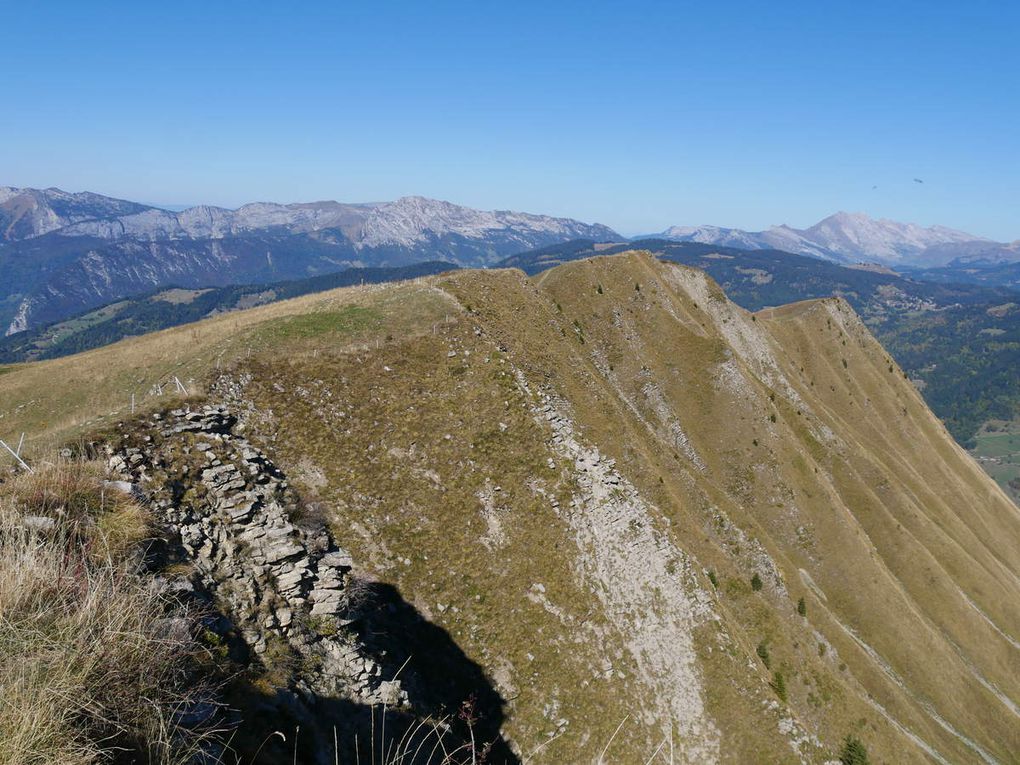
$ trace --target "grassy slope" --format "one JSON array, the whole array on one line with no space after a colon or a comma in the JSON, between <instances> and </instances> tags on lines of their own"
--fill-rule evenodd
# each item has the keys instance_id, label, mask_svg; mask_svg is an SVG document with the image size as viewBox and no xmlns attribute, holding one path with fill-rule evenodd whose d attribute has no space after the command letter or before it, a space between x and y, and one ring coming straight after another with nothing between
<instances>
[{"instance_id":1,"label":"grassy slope","mask_svg":"<svg viewBox=\"0 0 1020 765\"><path fill-rule=\"evenodd\" d=\"M955 444L882 350L843 304L796 306L775 312L768 324L787 350L796 350L805 367L798 385L817 389L818 413L844 440L835 453L822 459L820 474L832 470L825 503L813 517L822 556L808 571L828 595L836 617L853 630L891 665L884 675L897 677L910 691L902 695L933 710L1007 763L1018 749L1015 701L1020 691L1010 666L1015 666L1020 618L1006 605L1016 599L1018 552L1014 544L1020 519L1006 497ZM953 737L920 715L916 724L929 741L941 741L940 751L953 752ZM958 747L950 760L973 760L976 752ZM996 685L1005 702L984 685Z\"/></svg>"},{"instance_id":2,"label":"grassy slope","mask_svg":"<svg viewBox=\"0 0 1020 765\"><path fill-rule=\"evenodd\" d=\"M682 515L701 505L703 514L673 520L686 546L712 521L712 503L765 544L783 568L789 590L804 593L851 670L871 678L870 691L951 760L972 760L976 754L919 709L918 697L1002 759L1017 748L1016 714L977 681L977 674L1012 699L1020 698L1020 688L1008 668L1016 659L1016 648L983 619L954 588L954 580L1006 633L1020 635L1016 611L1002 607L1016 597L1018 553L1008 542L1018 531L1017 511L956 445L844 302L808 303L751 320L694 271L666 266L641 257L622 264L601 258L555 270L540 284L564 308L559 324L569 340L586 338L571 350L555 343L555 332L534 340L523 353L546 349L547 371L558 373L590 437L636 472L636 479L665 510L672 503ZM661 487L675 486L674 498L655 487L670 433L658 420L656 400L664 397L707 469L677 463L686 476L668 475ZM778 369L801 399L759 381L768 368L755 369L754 354L722 337L748 335L751 348L758 323L767 328ZM747 385L729 391L712 378L729 351L735 351ZM882 671L839 625L853 629L892 665L890 674ZM829 600L824 603L801 585L798 569L805 568ZM804 654L793 653L799 682L817 672ZM829 445L816 436L825 425L840 436ZM519 319L507 318L506 336L521 336ZM753 608L738 620L757 627ZM738 554L729 556L737 571L748 565ZM890 679L892 672L905 680L906 691ZM643 415L640 420L626 414L633 406ZM695 546L699 559L714 553ZM505 288L493 305L505 305Z\"/></svg>"},{"instance_id":3,"label":"grassy slope","mask_svg":"<svg viewBox=\"0 0 1020 765\"><path fill-rule=\"evenodd\" d=\"M126 406L132 389L143 406L166 405L167 396L140 397L151 384L175 374L198 389L220 363L257 408L257 429L308 495L330 506L338 533L367 572L396 586L486 668L506 701L507 732L525 752L560 731L544 753L550 762L591 760L626 717L609 754L623 762L650 754L660 740L661 704L624 643L634 629L609 620L580 571L582 551L548 498L565 503L576 487L531 412L533 397L514 380L513 368L568 402L580 436L610 456L655 509L658 531L695 559L718 618L695 631L706 705L722 734L724 761L794 762L779 725L791 717L820 738L823 748L802 747L808 761L821 761L848 732L858 733L878 762L930 762L904 728L952 762L981 762L976 746L1001 763L1020 751L1015 701L1020 699L1016 674L1020 553L1008 543L1020 534L1017 510L953 441L844 302L814 301L752 315L735 307L699 272L637 256L570 263L531 282L515 271L467 272L406 284L338 291L268 306L129 341L68 359L19 367L0 377L0 438L28 430L36 448L93 428L97 414ZM778 704L755 648L763 640L787 687L788 705ZM747 584L755 571L767 582L760 593ZM805 597L807 618L795 613L799 597Z\"/></svg>"},{"instance_id":4,"label":"grassy slope","mask_svg":"<svg viewBox=\"0 0 1020 765\"><path fill-rule=\"evenodd\" d=\"M42 362L6 366L0 395L0 438L10 441L25 432L28 452L44 453L55 444L70 440L129 413L133 393L138 409L166 407L178 398L174 378L179 378L190 394L201 394L210 373L248 359L277 358L282 345L295 352L307 347L346 351L376 342L390 333L404 334L430 330L432 323L444 321L450 307L445 297L411 282L390 287L364 286L306 296L250 310L225 314L194 324L128 339L83 354Z\"/></svg>"},{"instance_id":5,"label":"grassy slope","mask_svg":"<svg viewBox=\"0 0 1020 765\"><path fill-rule=\"evenodd\" d=\"M801 300L834 296L845 297L907 373L923 386L924 398L960 442L970 448L975 434L989 419L1010 418L1019 410L1015 370L1020 360L1020 324L1015 291L987 286L917 281L889 272L844 267L815 258L772 250L743 250L697 243L650 240L628 245L595 246L590 242L572 242L507 258L502 265L520 267L530 274L568 261L640 247L649 249L665 259L706 270L723 288L733 301L751 311Z\"/></svg>"},{"instance_id":6,"label":"grassy slope","mask_svg":"<svg viewBox=\"0 0 1020 765\"><path fill-rule=\"evenodd\" d=\"M0 364L56 358L104 346L118 340L196 321L222 313L349 286L404 280L457 268L447 263L427 262L404 267L384 268L352 268L302 279L258 285L239 285L199 289L171 288L134 296L50 325L36 328L0 339Z\"/></svg>"},{"instance_id":7,"label":"grassy slope","mask_svg":"<svg viewBox=\"0 0 1020 765\"><path fill-rule=\"evenodd\" d=\"M656 496L655 456L662 462L663 437L640 439L632 426L606 418L617 397L644 411L644 420L655 423L647 382L652 381L677 415L707 470L689 471L690 478L673 476L682 509L719 503L734 522L760 537L783 567L789 591L803 593L844 660L875 696L951 760L971 761L976 754L918 710L918 696L1005 761L1018 748L1016 714L978 683L967 662L1011 699L1020 698L1015 676L1007 668L1016 661L1016 647L994 629L955 591L951 576L1005 632L1020 635L1016 611L1003 606L1016 599L1018 552L1007 541L1017 537L1017 511L955 444L845 304L828 300L768 313L757 323L708 287L691 289L692 272L634 258L625 267L601 258L557 269L541 282L571 320L585 329L587 368L571 365L580 385L570 392L575 403L600 375L590 367L601 358L604 377L618 393L575 408L591 414L590 431L607 451L641 472L649 495ZM758 323L767 327L783 374L809 408L753 382L736 396L721 391L710 378L727 351L717 332L730 323L751 332ZM837 624L855 629L885 657L911 690L901 690ZM693 539L711 523L712 505L702 518L692 517L683 538ZM829 599L826 604L799 582L798 569L805 568ZM846 443L823 444L810 432L828 425ZM806 680L816 671L802 654L794 659ZM723 308L714 323L704 311L712 302ZM664 275L685 274L679 290ZM737 572L745 565L739 554L730 556ZM754 626L757 615L748 613L739 619ZM714 551L697 549L703 561ZM652 441L642 455L637 444ZM897 523L909 530L896 537Z\"/></svg>"}]
</instances>

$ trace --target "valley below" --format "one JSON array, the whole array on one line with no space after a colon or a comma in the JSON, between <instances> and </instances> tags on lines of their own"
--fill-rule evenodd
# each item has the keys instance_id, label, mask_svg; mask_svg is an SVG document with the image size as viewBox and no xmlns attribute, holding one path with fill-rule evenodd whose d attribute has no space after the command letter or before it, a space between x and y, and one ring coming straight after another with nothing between
<instances>
[{"instance_id":1,"label":"valley below","mask_svg":"<svg viewBox=\"0 0 1020 765\"><path fill-rule=\"evenodd\" d=\"M975 437L975 445L971 452L977 461L1002 488L1020 505L1020 422L1015 421L993 421L985 424Z\"/></svg>"}]
</instances>

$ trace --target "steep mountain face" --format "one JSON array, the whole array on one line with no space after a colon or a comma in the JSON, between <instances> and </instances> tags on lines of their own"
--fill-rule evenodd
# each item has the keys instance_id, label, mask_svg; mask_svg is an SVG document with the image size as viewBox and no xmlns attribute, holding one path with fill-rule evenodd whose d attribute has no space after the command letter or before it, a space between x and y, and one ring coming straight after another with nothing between
<instances>
[{"instance_id":1,"label":"steep mountain face","mask_svg":"<svg viewBox=\"0 0 1020 765\"><path fill-rule=\"evenodd\" d=\"M88 192L68 193L55 188L40 190L0 186L0 241L15 241L42 235L82 221L137 214L150 209L144 205L111 198Z\"/></svg>"},{"instance_id":2,"label":"steep mountain face","mask_svg":"<svg viewBox=\"0 0 1020 765\"><path fill-rule=\"evenodd\" d=\"M671 227L657 236L662 239L697 242L753 249L775 249L843 262L869 261L892 265L943 265L968 252L995 247L996 243L967 233L940 226L924 228L915 224L872 218L860 213L839 212L806 229L796 229L785 225L775 226L759 233L710 226L690 227Z\"/></svg>"},{"instance_id":3,"label":"steep mountain face","mask_svg":"<svg viewBox=\"0 0 1020 765\"><path fill-rule=\"evenodd\" d=\"M68 194L59 190L0 189L0 224L4 233L0 249L0 320L11 335L121 298L163 286L199 287L301 278L351 267L397 266L442 259L462 266L484 266L513 253L579 237L618 241L621 237L605 226L540 215L502 211L486 212L419 197L407 197L389 203L355 204L324 202L286 205L255 202L235 210L204 206L173 212L90 194Z\"/></svg>"},{"instance_id":4,"label":"steep mountain face","mask_svg":"<svg viewBox=\"0 0 1020 765\"><path fill-rule=\"evenodd\" d=\"M352 288L238 312L73 357L12 368L0 376L0 421L9 432L30 432L28 451L125 419L132 391L142 409L175 407L169 380L239 416L237 431L282 469L310 512L324 519L352 560L352 572L398 594L456 653L479 687L475 710L498 728L499 750L508 762L832 762L849 734L867 746L873 763L1010 763L1020 749L1020 548L1020 513L948 434L845 300L816 300L750 313L737 307L703 271L633 253L569 263L530 279L518 270L461 271L401 284ZM428 677L435 664L427 641L393 649L408 685ZM403 632L386 626L383 608L372 627L393 640Z\"/></svg>"},{"instance_id":5,"label":"steep mountain face","mask_svg":"<svg viewBox=\"0 0 1020 765\"><path fill-rule=\"evenodd\" d=\"M992 286L980 279L981 272L972 270L967 281L954 277L941 268L922 272L934 281L919 281L881 267L849 267L811 257L773 250L747 250L690 242L646 240L633 244L606 246L578 241L511 256L503 264L535 274L563 262L623 252L636 244L664 258L705 270L723 287L729 297L749 311L807 299L836 296L846 299L920 388L926 400L961 444L972 446L975 435L988 420L1011 420L1020 413L1020 396L1015 371L1020 363L1020 297L1015 290ZM1001 282L1020 284L1020 269L1004 265L994 271ZM1004 485L1017 476L1003 476Z\"/></svg>"}]
</instances>

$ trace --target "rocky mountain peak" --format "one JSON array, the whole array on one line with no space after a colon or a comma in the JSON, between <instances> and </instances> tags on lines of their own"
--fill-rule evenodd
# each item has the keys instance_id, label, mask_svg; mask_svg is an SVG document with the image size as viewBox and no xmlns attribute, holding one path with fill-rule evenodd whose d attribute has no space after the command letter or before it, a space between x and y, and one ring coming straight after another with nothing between
<instances>
[{"instance_id":1,"label":"rocky mountain peak","mask_svg":"<svg viewBox=\"0 0 1020 765\"><path fill-rule=\"evenodd\" d=\"M755 232L709 226L693 227L672 227L663 232L662 237L678 241L692 241L753 249L776 249L843 262L875 261L889 265L908 264L924 264L937 255L930 248L965 247L974 242L990 242L977 236L943 226L924 227L913 223L903 223L887 219L875 219L864 213L839 211L805 229L798 229L786 224L771 227L763 231ZM939 252L937 258L945 260L945 252Z\"/></svg>"},{"instance_id":2,"label":"rocky mountain peak","mask_svg":"<svg viewBox=\"0 0 1020 765\"><path fill-rule=\"evenodd\" d=\"M0 241L14 241L36 237L82 221L132 214L152 208L146 205L103 196L89 192L70 193L53 187L42 190L38 189L3 186L0 190Z\"/></svg>"},{"instance_id":3,"label":"rocky mountain peak","mask_svg":"<svg viewBox=\"0 0 1020 765\"><path fill-rule=\"evenodd\" d=\"M287 204L255 202L234 209L205 205L172 211L87 193L71 194L58 190L3 188L0 192L0 245L0 296L0 324L9 334L166 285L188 287L280 281L360 267L400 266L438 260L471 267L489 266L510 255L575 239L619 241L623 237L605 226L549 216L506 211L484 211L421 196L408 196L382 203L345 203L334 201ZM25 271L29 258L39 266Z\"/></svg>"}]
</instances>

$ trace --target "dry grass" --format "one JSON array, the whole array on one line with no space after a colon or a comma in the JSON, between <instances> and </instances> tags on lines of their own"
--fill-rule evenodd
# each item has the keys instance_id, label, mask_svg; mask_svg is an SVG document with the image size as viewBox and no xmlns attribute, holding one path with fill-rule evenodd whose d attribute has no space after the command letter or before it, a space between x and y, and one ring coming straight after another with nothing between
<instances>
[{"instance_id":1,"label":"dry grass","mask_svg":"<svg viewBox=\"0 0 1020 765\"><path fill-rule=\"evenodd\" d=\"M62 464L0 484L0 762L6 765L87 764L117 760L167 765L187 762L201 744L201 736L183 731L174 719L188 704L189 662L193 647L187 625L158 586L135 575L130 559L146 528L143 510L124 496L106 492L93 465ZM55 521L51 529L39 530L41 517Z\"/></svg>"},{"instance_id":2,"label":"dry grass","mask_svg":"<svg viewBox=\"0 0 1020 765\"><path fill-rule=\"evenodd\" d=\"M693 272L637 255L570 263L531 282L511 271L463 272L423 283L330 293L234 314L61 360L13 368L0 376L0 437L10 440L24 429L40 443L76 432L106 406L126 407L127 392L170 372L190 382L237 362L272 454L297 484L316 488L343 543L371 578L393 585L489 676L505 701L504 731L524 752L549 739L536 762L593 761L628 711L639 710L621 727L606 757L644 762L662 739L646 723L657 714L619 637L640 628L612 623L578 573L583 552L549 502L553 496L566 508L573 490L509 370L511 364L570 403L578 433L608 456L656 509L663 533L717 578L718 588L705 580L720 627L708 624L695 635L708 712L722 732L722 749L733 762L784 762L793 754L777 727L783 717L795 718L822 741L804 759L833 755L849 732L865 741L877 761L919 763L931 760L897 725L902 724L953 763L981 760L964 735L1005 763L1020 745L1013 703L1020 701L1017 672L1020 522L1013 505L953 442L871 336L833 301L816 301L750 315L728 305L715 284L699 282ZM771 356L788 389L760 367L755 344ZM783 672L786 704L769 687L772 670ZM771 671L754 654L761 641L768 640ZM672 417L702 465L690 459L672 426ZM758 592L748 584L755 572L766 582ZM795 611L801 596L807 600L807 618Z\"/></svg>"},{"instance_id":3,"label":"dry grass","mask_svg":"<svg viewBox=\"0 0 1020 765\"><path fill-rule=\"evenodd\" d=\"M133 393L137 412L172 406L180 396L173 378L181 380L189 394L201 394L203 384L216 369L229 367L241 360L312 354L323 350L349 350L380 343L386 336L428 331L452 310L450 300L432 287L433 279L349 288L305 296L133 338L73 356L0 368L0 438L10 443L26 432L25 450L31 460L50 453L53 448L129 415ZM0 465L10 464L10 458L0 450Z\"/></svg>"},{"instance_id":4,"label":"dry grass","mask_svg":"<svg viewBox=\"0 0 1020 765\"><path fill-rule=\"evenodd\" d=\"M477 308L484 331L499 339L533 380L549 379L573 406L579 425L662 511L674 539L719 576L718 606L741 651L725 648L707 631L699 652L712 716L730 735L723 748L738 761L780 761L783 756L759 706L775 699L767 673L747 673L745 658L763 637L769 637L774 666L784 673L791 710L826 743L840 741L848 728L859 724L876 752L897 752L897 762L925 760L884 717L862 700L861 688L952 761L974 761L976 751L927 715L917 698L932 700L943 718L997 756L1015 750L1018 730L1008 701L1019 699L1015 673L1016 610L1009 607L1020 561L1016 553L1017 516L999 492L953 442L903 377L889 372L888 356L848 311L844 330L835 303L817 301L752 316L727 304L711 281L699 290L695 272L634 255L571 263L539 277L537 295L507 272L464 272L448 277L449 291ZM756 358L730 337L753 337L763 329L762 343L802 401L758 373ZM750 542L761 543L776 563L790 594L748 588L758 556ZM675 415L705 468L691 467L660 415ZM807 621L793 607L802 592L800 569L809 572L829 600L809 600ZM904 688L840 626L849 625L893 667ZM835 649L819 658L812 629L818 629ZM1008 700L999 703L977 677L994 684ZM824 427L839 434L836 444L824 439ZM734 536L726 519L747 534Z\"/></svg>"},{"instance_id":5,"label":"dry grass","mask_svg":"<svg viewBox=\"0 0 1020 765\"><path fill-rule=\"evenodd\" d=\"M92 561L102 564L122 561L138 550L140 544L151 532L149 514L133 498L121 491L106 486L102 467L95 462L59 460L43 463L35 474L21 474L4 484L0 493L3 511L8 521L24 517L49 518L66 540L74 540Z\"/></svg>"},{"instance_id":6,"label":"dry grass","mask_svg":"<svg viewBox=\"0 0 1020 765\"><path fill-rule=\"evenodd\" d=\"M443 627L471 660L498 654L507 680L523 684L513 704L513 718L507 720L508 733L524 742L544 740L553 728L542 714L546 688L554 687L563 707L579 718L602 722L601 679L597 695L586 686L592 675L589 655L565 656L560 646L571 638L557 616L546 611L531 584L539 583L573 626L586 617L586 597L569 568L570 556L535 556L531 551L555 547L569 552L571 542L539 490L569 502L569 494L546 463L553 456L507 366L461 314L436 335L394 342L347 359L324 355L288 360L286 365L253 364L249 391L262 411L279 413L276 458L315 467L329 484L317 491L322 503L331 508L331 521L362 570L415 596L415 606ZM590 761L597 745L571 733L551 745L542 761ZM417 648L408 672L433 673ZM455 551L456 561L438 565L430 561L435 551ZM492 512L482 516L483 496L490 496ZM351 525L373 530L364 538L351 531ZM533 640L536 628L550 638L547 644ZM299 483L303 472L295 468L288 476ZM385 548L374 547L372 539L385 540ZM365 461L367 446L376 458ZM439 604L457 605L444 613ZM614 695L625 692L614 682Z\"/></svg>"}]
</instances>

